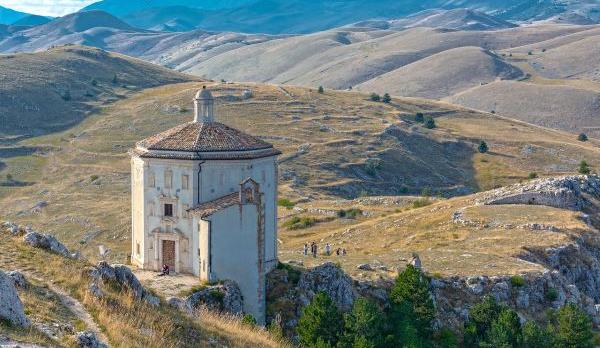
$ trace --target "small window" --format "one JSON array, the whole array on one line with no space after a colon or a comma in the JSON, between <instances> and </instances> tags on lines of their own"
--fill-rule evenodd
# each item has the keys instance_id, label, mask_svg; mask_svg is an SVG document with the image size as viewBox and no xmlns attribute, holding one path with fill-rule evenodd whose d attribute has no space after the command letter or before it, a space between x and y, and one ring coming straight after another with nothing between
<instances>
[{"instance_id":1,"label":"small window","mask_svg":"<svg viewBox=\"0 0 600 348\"><path fill-rule=\"evenodd\" d=\"M172 171L169 170L165 172L165 182L164 184L165 188L170 189L172 186Z\"/></svg>"},{"instance_id":2,"label":"small window","mask_svg":"<svg viewBox=\"0 0 600 348\"><path fill-rule=\"evenodd\" d=\"M164 216L167 217L172 217L173 215L173 204L164 204Z\"/></svg>"},{"instance_id":3,"label":"small window","mask_svg":"<svg viewBox=\"0 0 600 348\"><path fill-rule=\"evenodd\" d=\"M138 256L141 254L140 248L140 244L138 243L136 243L136 252Z\"/></svg>"},{"instance_id":4,"label":"small window","mask_svg":"<svg viewBox=\"0 0 600 348\"><path fill-rule=\"evenodd\" d=\"M189 188L189 176L187 175L182 175L182 189L184 190L188 190Z\"/></svg>"},{"instance_id":5,"label":"small window","mask_svg":"<svg viewBox=\"0 0 600 348\"><path fill-rule=\"evenodd\" d=\"M148 186L152 188L154 188L156 186L156 182L155 175L152 173L150 173L148 179Z\"/></svg>"}]
</instances>

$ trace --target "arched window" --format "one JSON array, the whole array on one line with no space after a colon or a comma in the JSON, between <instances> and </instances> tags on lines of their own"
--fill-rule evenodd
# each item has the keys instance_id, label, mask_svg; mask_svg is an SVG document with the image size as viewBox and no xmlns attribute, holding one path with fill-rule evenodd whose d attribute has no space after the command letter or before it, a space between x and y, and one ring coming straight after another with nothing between
<instances>
[{"instance_id":1,"label":"arched window","mask_svg":"<svg viewBox=\"0 0 600 348\"><path fill-rule=\"evenodd\" d=\"M164 181L164 187L168 189L170 189L172 186L172 180L173 174L171 170L167 170L166 172L165 170Z\"/></svg>"}]
</instances>

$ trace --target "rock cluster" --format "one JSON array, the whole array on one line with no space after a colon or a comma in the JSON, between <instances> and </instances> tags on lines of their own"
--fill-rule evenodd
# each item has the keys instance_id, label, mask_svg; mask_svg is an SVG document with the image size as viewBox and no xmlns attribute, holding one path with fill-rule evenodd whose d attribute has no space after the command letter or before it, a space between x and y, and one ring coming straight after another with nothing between
<instances>
[{"instance_id":1,"label":"rock cluster","mask_svg":"<svg viewBox=\"0 0 600 348\"><path fill-rule=\"evenodd\" d=\"M84 331L83 332L79 332L76 336L78 347L83 348L107 348L107 346L100 341L97 337L94 332L88 331Z\"/></svg>"},{"instance_id":2,"label":"rock cluster","mask_svg":"<svg viewBox=\"0 0 600 348\"><path fill-rule=\"evenodd\" d=\"M169 303L187 311L192 311L203 306L211 310L236 315L241 315L243 311L243 300L241 292L237 284L232 281L226 280L221 284L205 287L189 296L183 301L175 301L171 300Z\"/></svg>"},{"instance_id":3,"label":"rock cluster","mask_svg":"<svg viewBox=\"0 0 600 348\"><path fill-rule=\"evenodd\" d=\"M111 282L128 291L132 296L138 300L142 300L153 306L160 306L160 299L145 289L141 283L129 268L123 265L110 265L104 261L100 261L97 265L89 270L88 274L92 280L88 289L91 294L96 297L101 297L104 295L99 285Z\"/></svg>"},{"instance_id":4,"label":"rock cluster","mask_svg":"<svg viewBox=\"0 0 600 348\"><path fill-rule=\"evenodd\" d=\"M8 321L16 326L23 327L29 327L30 323L24 312L24 308L16 289L13 279L0 270L0 318Z\"/></svg>"},{"instance_id":5,"label":"rock cluster","mask_svg":"<svg viewBox=\"0 0 600 348\"><path fill-rule=\"evenodd\" d=\"M23 274L17 271L12 271L7 273L7 276L11 278L16 288L26 289L28 287L28 283L26 279Z\"/></svg>"},{"instance_id":6,"label":"rock cluster","mask_svg":"<svg viewBox=\"0 0 600 348\"><path fill-rule=\"evenodd\" d=\"M488 192L483 198L477 202L491 205L496 204L523 204L544 205L558 208L578 211L582 211L593 206L595 200L600 199L600 177L593 175L583 175L579 176L567 176L555 178L548 178L536 180L525 184L518 184L502 188Z\"/></svg>"},{"instance_id":7,"label":"rock cluster","mask_svg":"<svg viewBox=\"0 0 600 348\"><path fill-rule=\"evenodd\" d=\"M333 263L328 262L314 268L302 274L298 283L297 288L298 298L303 305L307 305L317 293L324 292L329 296L340 309L346 311L350 310L357 295L353 287L353 281L342 269Z\"/></svg>"},{"instance_id":8,"label":"rock cluster","mask_svg":"<svg viewBox=\"0 0 600 348\"><path fill-rule=\"evenodd\" d=\"M23 238L23 242L35 248L37 248L51 251L55 253L68 258L75 257L75 256L71 254L67 248L53 236L32 231L26 234Z\"/></svg>"}]
</instances>

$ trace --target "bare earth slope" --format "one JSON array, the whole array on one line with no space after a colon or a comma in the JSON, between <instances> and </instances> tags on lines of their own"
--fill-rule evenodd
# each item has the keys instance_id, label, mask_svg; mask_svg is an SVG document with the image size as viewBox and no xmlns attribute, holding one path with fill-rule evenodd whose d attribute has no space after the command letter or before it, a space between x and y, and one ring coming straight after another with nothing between
<instances>
[{"instance_id":1,"label":"bare earth slope","mask_svg":"<svg viewBox=\"0 0 600 348\"><path fill-rule=\"evenodd\" d=\"M548 127L576 132L585 132L595 136L600 136L600 94L590 90L558 85L541 85L529 83L506 81L500 81L474 88L449 98L450 102L489 112L493 111L499 114Z\"/></svg>"},{"instance_id":2,"label":"bare earth slope","mask_svg":"<svg viewBox=\"0 0 600 348\"><path fill-rule=\"evenodd\" d=\"M501 58L490 52L477 47L460 47L439 53L379 76L355 87L366 92L390 93L396 95L440 99L457 93L478 85L486 84L498 79L515 79L525 75L519 69L505 62Z\"/></svg>"},{"instance_id":3,"label":"bare earth slope","mask_svg":"<svg viewBox=\"0 0 600 348\"><path fill-rule=\"evenodd\" d=\"M69 127L82 120L95 104L117 100L130 91L166 84L193 80L193 77L182 74L136 59L92 48L78 47L64 47L33 54L22 54L0 55L0 136L12 136L35 135Z\"/></svg>"}]
</instances>

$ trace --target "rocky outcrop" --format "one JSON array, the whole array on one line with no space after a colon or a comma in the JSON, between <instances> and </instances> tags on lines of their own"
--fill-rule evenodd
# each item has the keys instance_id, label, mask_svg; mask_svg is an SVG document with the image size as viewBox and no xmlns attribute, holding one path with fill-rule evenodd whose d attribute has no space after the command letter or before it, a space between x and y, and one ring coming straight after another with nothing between
<instances>
[{"instance_id":1,"label":"rocky outcrop","mask_svg":"<svg viewBox=\"0 0 600 348\"><path fill-rule=\"evenodd\" d=\"M206 287L196 292L189 296L183 301L177 301L171 300L170 303L172 305L188 311L192 311L203 306L211 310L236 315L241 315L243 311L243 300L241 292L237 284L232 281L227 280L220 284Z\"/></svg>"},{"instance_id":2,"label":"rocky outcrop","mask_svg":"<svg viewBox=\"0 0 600 348\"><path fill-rule=\"evenodd\" d=\"M582 175L580 176L568 176L556 178L548 178L536 180L525 184L518 184L502 188L488 192L477 202L490 205L513 204L521 204L544 205L564 209L579 211L583 211L595 207L600 199L600 177L593 175Z\"/></svg>"},{"instance_id":3,"label":"rocky outcrop","mask_svg":"<svg viewBox=\"0 0 600 348\"><path fill-rule=\"evenodd\" d=\"M350 310L357 295L354 289L352 279L339 267L333 263L329 262L312 269L302 274L297 286L297 291L300 302L304 305L309 304L313 297L319 292L325 292L334 302L340 309L345 311Z\"/></svg>"},{"instance_id":4,"label":"rocky outcrop","mask_svg":"<svg viewBox=\"0 0 600 348\"><path fill-rule=\"evenodd\" d=\"M2 271L0 271L0 318L8 321L16 326L23 327L29 327L30 323L24 312L24 308L14 284L14 280Z\"/></svg>"},{"instance_id":5,"label":"rocky outcrop","mask_svg":"<svg viewBox=\"0 0 600 348\"><path fill-rule=\"evenodd\" d=\"M92 280L88 289L91 294L96 297L103 297L103 292L99 285L112 282L113 283L128 291L132 296L138 300L142 300L153 306L160 306L160 299L145 289L141 283L129 268L123 265L116 264L111 266L106 261L101 261L96 266L89 269L88 274Z\"/></svg>"},{"instance_id":6,"label":"rocky outcrop","mask_svg":"<svg viewBox=\"0 0 600 348\"><path fill-rule=\"evenodd\" d=\"M28 283L26 279L23 274L17 271L12 271L7 273L7 276L11 278L16 288L26 289L28 287Z\"/></svg>"},{"instance_id":7,"label":"rocky outcrop","mask_svg":"<svg viewBox=\"0 0 600 348\"><path fill-rule=\"evenodd\" d=\"M43 234L33 231L28 233L23 237L23 241L27 244L35 248L47 250L68 258L74 257L64 245L60 242L53 236L48 234Z\"/></svg>"},{"instance_id":8,"label":"rocky outcrop","mask_svg":"<svg viewBox=\"0 0 600 348\"><path fill-rule=\"evenodd\" d=\"M83 331L85 332L80 332L76 334L77 343L78 347L83 348L107 348L107 346L100 341L97 337L95 333L90 331Z\"/></svg>"}]
</instances>

